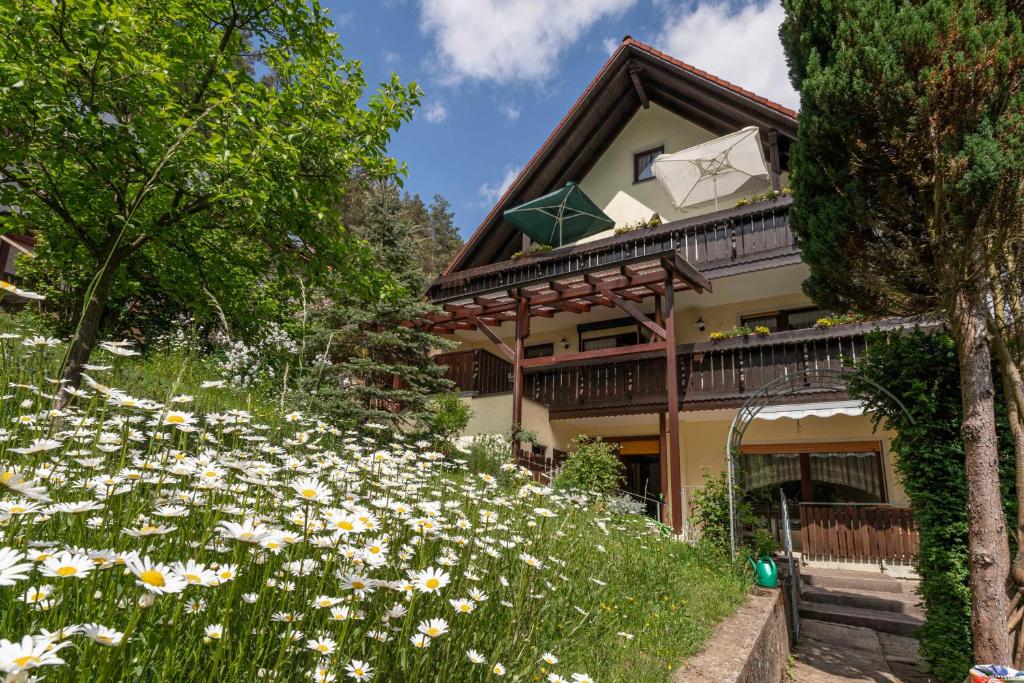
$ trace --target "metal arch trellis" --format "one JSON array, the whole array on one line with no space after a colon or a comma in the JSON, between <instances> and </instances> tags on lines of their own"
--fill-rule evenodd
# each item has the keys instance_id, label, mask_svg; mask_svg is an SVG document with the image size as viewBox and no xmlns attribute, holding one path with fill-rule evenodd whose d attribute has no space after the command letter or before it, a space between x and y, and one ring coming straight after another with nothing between
<instances>
[{"instance_id":1,"label":"metal arch trellis","mask_svg":"<svg viewBox=\"0 0 1024 683\"><path fill-rule=\"evenodd\" d=\"M770 382L751 395L738 410L730 426L726 452L730 526L730 546L732 558L736 556L738 530L735 512L735 478L734 455L739 452L743 437L750 424L759 412L770 405L777 399L798 394L811 394L830 391L847 391L849 371L830 369L808 369L804 371L785 375ZM913 423L913 419L906 407L894 394L873 380L862 378L863 381L871 385L891 398Z\"/></svg>"}]
</instances>

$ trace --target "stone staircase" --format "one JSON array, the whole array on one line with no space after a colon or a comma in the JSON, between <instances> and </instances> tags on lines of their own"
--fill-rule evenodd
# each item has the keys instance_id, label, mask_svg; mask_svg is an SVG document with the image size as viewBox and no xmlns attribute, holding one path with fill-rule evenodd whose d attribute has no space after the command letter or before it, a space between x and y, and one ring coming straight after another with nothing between
<instances>
[{"instance_id":1,"label":"stone staircase","mask_svg":"<svg viewBox=\"0 0 1024 683\"><path fill-rule=\"evenodd\" d=\"M881 573L801 567L800 572L800 638L795 649L792 679L798 683L848 683L854 681L868 683L934 683L919 656L917 641L913 636L924 621L924 611L915 592L917 581L894 578Z\"/></svg>"},{"instance_id":2,"label":"stone staircase","mask_svg":"<svg viewBox=\"0 0 1024 683\"><path fill-rule=\"evenodd\" d=\"M801 568L801 584L799 613L801 618L872 629L879 632L912 637L924 620L924 611L915 592L917 581L895 579L880 573L805 568Z\"/></svg>"}]
</instances>

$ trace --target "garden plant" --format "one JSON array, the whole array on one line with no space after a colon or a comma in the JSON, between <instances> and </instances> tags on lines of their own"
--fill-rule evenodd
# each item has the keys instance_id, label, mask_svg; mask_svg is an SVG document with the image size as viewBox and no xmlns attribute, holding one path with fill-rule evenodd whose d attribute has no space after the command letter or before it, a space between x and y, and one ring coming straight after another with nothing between
<instances>
[{"instance_id":1,"label":"garden plant","mask_svg":"<svg viewBox=\"0 0 1024 683\"><path fill-rule=\"evenodd\" d=\"M127 342L103 343L85 370L81 389L54 380L66 342L28 332L4 332L0 344L0 377L7 388L0 405L0 637L0 671L14 680L231 681L427 681L521 680L572 681L660 681L709 636L711 626L741 603L749 584L745 574L711 562L686 543L664 538L640 515L612 515L589 494L555 491L504 465L502 480L437 452L429 439L415 441L384 425L331 423L255 395L244 397L206 371L202 359L185 359L177 368L157 353L140 358Z\"/></svg>"}]
</instances>

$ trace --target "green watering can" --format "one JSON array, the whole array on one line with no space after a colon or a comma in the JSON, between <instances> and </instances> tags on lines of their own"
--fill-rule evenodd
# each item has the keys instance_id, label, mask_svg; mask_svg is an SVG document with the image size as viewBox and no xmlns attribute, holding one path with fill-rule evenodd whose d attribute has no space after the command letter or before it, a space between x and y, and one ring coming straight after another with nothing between
<instances>
[{"instance_id":1,"label":"green watering can","mask_svg":"<svg viewBox=\"0 0 1024 683\"><path fill-rule=\"evenodd\" d=\"M756 578L756 582L759 586L769 588L776 588L778 585L778 569L771 557L764 555L756 560L750 556L748 560L754 569Z\"/></svg>"}]
</instances>

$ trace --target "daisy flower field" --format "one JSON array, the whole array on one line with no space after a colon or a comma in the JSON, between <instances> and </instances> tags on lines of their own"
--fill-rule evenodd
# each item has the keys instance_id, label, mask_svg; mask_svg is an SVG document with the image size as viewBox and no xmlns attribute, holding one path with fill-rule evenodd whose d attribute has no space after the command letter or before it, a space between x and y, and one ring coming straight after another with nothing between
<instances>
[{"instance_id":1,"label":"daisy flower field","mask_svg":"<svg viewBox=\"0 0 1024 683\"><path fill-rule=\"evenodd\" d=\"M376 425L334 425L277 402L235 392L191 359L187 373L171 361L137 356L126 343L101 347L80 388L68 391L52 378L64 348L58 341L5 333L0 347L0 680L21 681L661 681L705 641L713 625L740 605L750 585L744 573L684 543L662 537L644 517L610 514L600 500L544 487L510 464L496 476L470 470L458 454Z\"/></svg>"}]
</instances>

